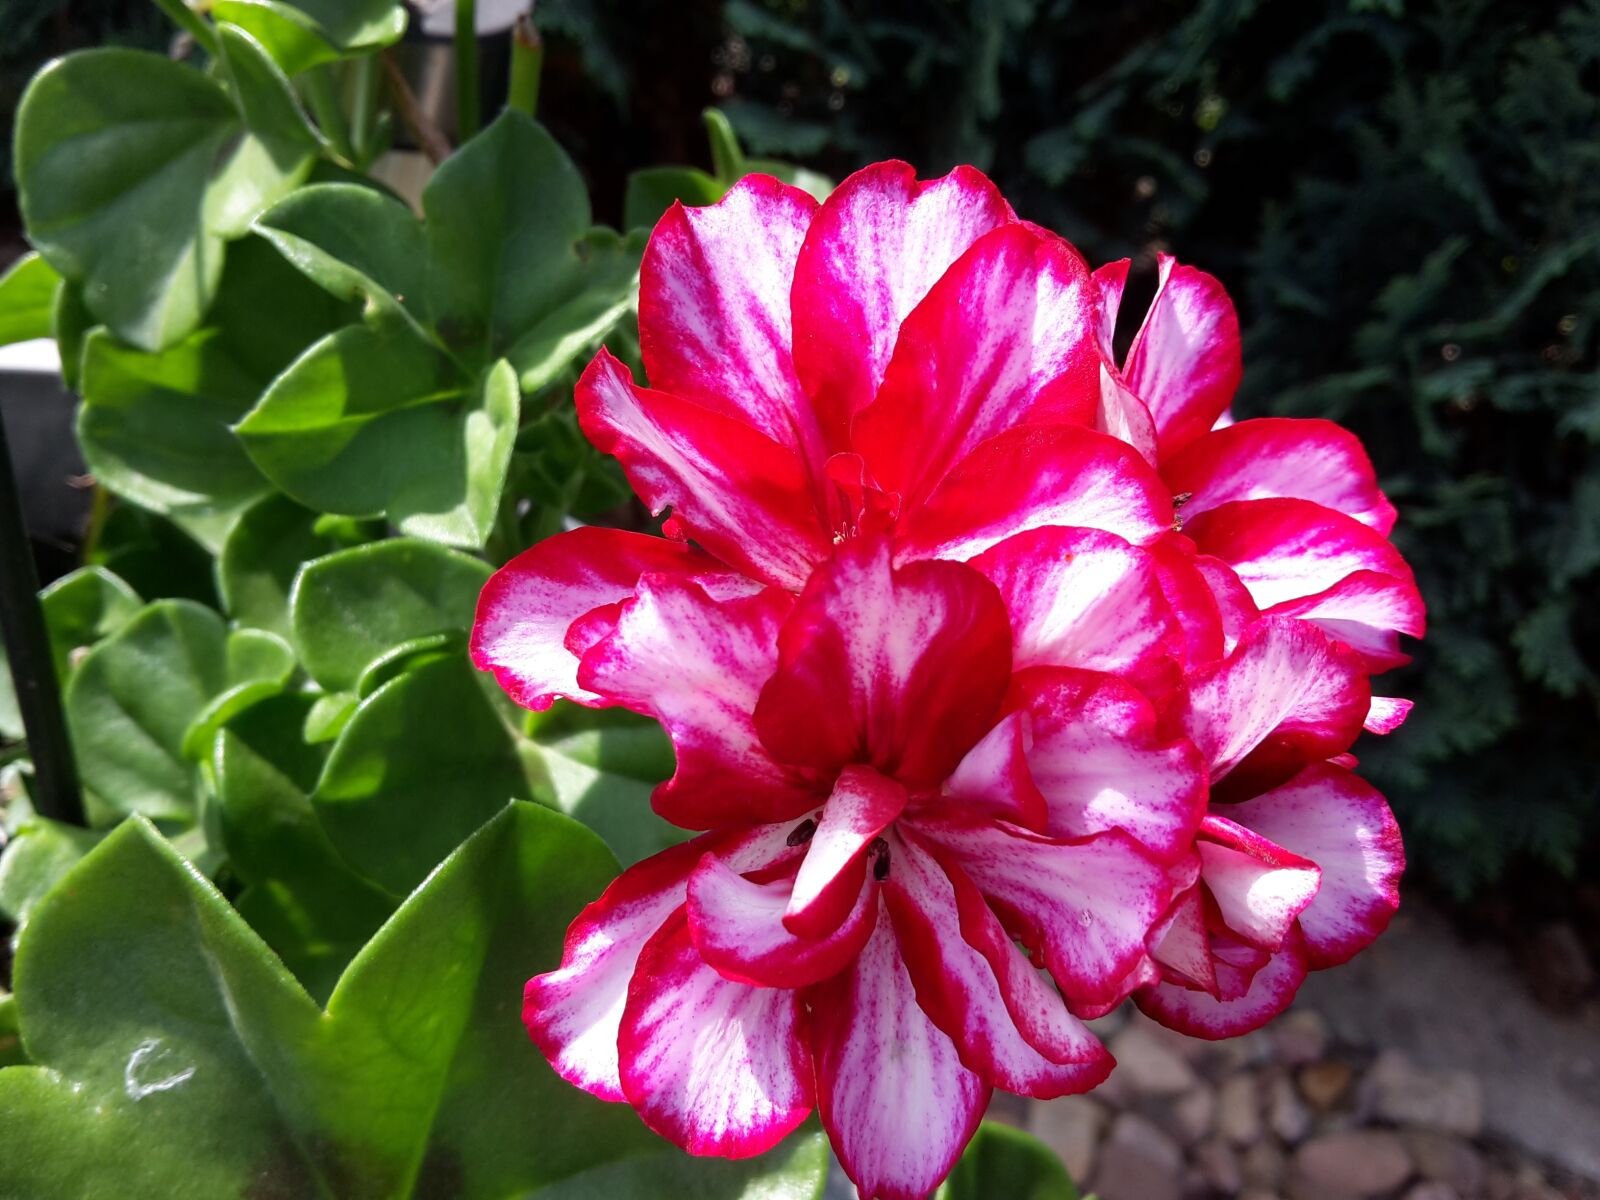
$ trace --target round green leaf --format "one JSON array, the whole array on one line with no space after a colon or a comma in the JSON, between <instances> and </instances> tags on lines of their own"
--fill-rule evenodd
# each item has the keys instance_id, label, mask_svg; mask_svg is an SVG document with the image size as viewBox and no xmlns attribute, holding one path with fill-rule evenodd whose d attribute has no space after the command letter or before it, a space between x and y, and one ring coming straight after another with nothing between
<instances>
[{"instance_id":1,"label":"round green leaf","mask_svg":"<svg viewBox=\"0 0 1600 1200\"><path fill-rule=\"evenodd\" d=\"M830 1158L826 1136L814 1131L800 1131L761 1157L736 1161L695 1158L671 1148L595 1168L536 1193L539 1200L613 1200L618 1197L657 1200L821 1200ZM995 1192L996 1200L1010 1194Z\"/></svg>"},{"instance_id":2,"label":"round green leaf","mask_svg":"<svg viewBox=\"0 0 1600 1200\"><path fill-rule=\"evenodd\" d=\"M183 736L181 751L191 761L200 762L209 756L216 733L225 725L256 704L281 692L296 668L294 654L286 641L274 634L262 630L240 629L228 633L226 648L226 687L203 707L190 723Z\"/></svg>"},{"instance_id":3,"label":"round green leaf","mask_svg":"<svg viewBox=\"0 0 1600 1200\"><path fill-rule=\"evenodd\" d=\"M694 167L656 167L634 171L628 176L624 199L624 226L628 229L652 229L675 201L692 207L715 204L725 193L729 185Z\"/></svg>"},{"instance_id":4,"label":"round green leaf","mask_svg":"<svg viewBox=\"0 0 1600 1200\"><path fill-rule=\"evenodd\" d=\"M474 829L512 798L533 799L537 765L531 747L508 728L488 698L481 679L461 654L426 662L386 683L361 704L338 736L312 799L318 816L337 850L360 872L392 892L403 893L416 885Z\"/></svg>"},{"instance_id":5,"label":"round green leaf","mask_svg":"<svg viewBox=\"0 0 1600 1200\"><path fill-rule=\"evenodd\" d=\"M128 341L151 350L172 344L197 327L220 277L223 255L221 240L203 227L202 210L215 163L239 122L224 89L200 72L155 54L116 48L83 51L51 62L32 80L17 109L14 169L29 239L64 277L83 283L88 307Z\"/></svg>"},{"instance_id":6,"label":"round green leaf","mask_svg":"<svg viewBox=\"0 0 1600 1200\"><path fill-rule=\"evenodd\" d=\"M214 612L190 601L170 600L149 605L125 626L88 653L66 689L65 707L83 781L114 811L177 821L193 820L197 774L181 752L186 731L209 701L227 686L227 635L222 619Z\"/></svg>"},{"instance_id":7,"label":"round green leaf","mask_svg":"<svg viewBox=\"0 0 1600 1200\"><path fill-rule=\"evenodd\" d=\"M594 346L636 306L639 268L647 236L638 231L624 238L609 229L595 228L574 244L581 266L575 288L565 302L530 327L505 351L524 392L532 393L552 382L569 364Z\"/></svg>"},{"instance_id":8,"label":"round green leaf","mask_svg":"<svg viewBox=\"0 0 1600 1200\"><path fill-rule=\"evenodd\" d=\"M221 897L143 822L119 827L39 904L18 948L15 977L22 1041L35 1065L0 1069L0 1195L209 1198L219 1196L419 1197L444 1194L471 1200L526 1194L654 1143L625 1107L600 1103L559 1080L529 1042L518 1018L522 982L559 961L565 924L607 883L616 866L599 841L571 821L534 805L507 806L443 864L357 955L321 1011ZM791 1171L797 1150L774 1161L775 1170Z\"/></svg>"},{"instance_id":9,"label":"round green leaf","mask_svg":"<svg viewBox=\"0 0 1600 1200\"><path fill-rule=\"evenodd\" d=\"M53 332L53 312L61 277L38 253L30 253L19 259L0 276L0 345L51 336Z\"/></svg>"},{"instance_id":10,"label":"round green leaf","mask_svg":"<svg viewBox=\"0 0 1600 1200\"><path fill-rule=\"evenodd\" d=\"M947 1179L935 1193L935 1200L982 1200L1002 1196L1017 1200L1079 1200L1079 1193L1059 1158L1042 1142L1021 1130L997 1122L985 1121Z\"/></svg>"},{"instance_id":11,"label":"round green leaf","mask_svg":"<svg viewBox=\"0 0 1600 1200\"><path fill-rule=\"evenodd\" d=\"M217 565L218 590L226 612L236 622L290 637L288 598L291 585L302 564L335 548L332 540L318 535L314 529L316 514L275 492L246 509L234 524L222 546Z\"/></svg>"},{"instance_id":12,"label":"round green leaf","mask_svg":"<svg viewBox=\"0 0 1600 1200\"><path fill-rule=\"evenodd\" d=\"M296 74L318 64L369 51L397 42L407 26L405 7L390 0L299 0L293 4L282 0L219 0L210 6L213 18L246 29L267 49L286 73Z\"/></svg>"},{"instance_id":13,"label":"round green leaf","mask_svg":"<svg viewBox=\"0 0 1600 1200\"><path fill-rule=\"evenodd\" d=\"M0 913L20 928L25 925L32 909L54 884L101 839L99 833L35 816L26 822L0 853Z\"/></svg>"},{"instance_id":14,"label":"round green leaf","mask_svg":"<svg viewBox=\"0 0 1600 1200\"><path fill-rule=\"evenodd\" d=\"M413 539L392 539L342 550L306 564L295 583L290 602L293 639L301 663L317 682L330 691L354 689L370 665L403 642L438 633L465 634L471 627L479 594L492 572L485 562Z\"/></svg>"}]
</instances>

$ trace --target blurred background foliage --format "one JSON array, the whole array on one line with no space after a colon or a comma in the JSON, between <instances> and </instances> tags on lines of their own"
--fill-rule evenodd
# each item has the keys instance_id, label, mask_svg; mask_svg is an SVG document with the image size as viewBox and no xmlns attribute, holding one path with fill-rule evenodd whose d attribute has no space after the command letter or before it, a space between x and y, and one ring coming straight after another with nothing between
<instances>
[{"instance_id":1,"label":"blurred background foliage","mask_svg":"<svg viewBox=\"0 0 1600 1200\"><path fill-rule=\"evenodd\" d=\"M1094 261L1166 250L1221 277L1243 317L1246 368L1237 413L1333 417L1363 436L1403 517L1397 533L1431 605L1431 629L1414 666L1379 684L1419 702L1402 736L1359 748L1365 767L1396 803L1415 863L1462 896L1514 865L1572 873L1600 841L1600 382L1600 1L1338 0L1305 3L1011 0L542 0L536 14L549 48L541 116L588 176L599 220L618 222L627 172L670 160L709 166L698 113L719 104L753 153L795 159L838 178L871 159L904 157L929 176L968 161L991 173L1022 215L1065 233ZM146 0L0 0L0 111L45 57L87 43L159 44L164 27Z\"/></svg>"}]
</instances>

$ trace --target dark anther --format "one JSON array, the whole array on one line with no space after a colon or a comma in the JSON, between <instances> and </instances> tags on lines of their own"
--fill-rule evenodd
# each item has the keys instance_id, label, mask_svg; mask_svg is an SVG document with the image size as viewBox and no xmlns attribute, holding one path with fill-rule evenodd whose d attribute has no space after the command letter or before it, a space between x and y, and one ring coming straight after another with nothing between
<instances>
[{"instance_id":1,"label":"dark anther","mask_svg":"<svg viewBox=\"0 0 1600 1200\"><path fill-rule=\"evenodd\" d=\"M1174 495L1173 500L1174 509L1180 509L1193 498L1193 492L1182 492Z\"/></svg>"},{"instance_id":2,"label":"dark anther","mask_svg":"<svg viewBox=\"0 0 1600 1200\"><path fill-rule=\"evenodd\" d=\"M872 872L875 880L881 882L887 879L890 869L890 858L888 845L883 838L877 837L868 845L868 855L873 858Z\"/></svg>"},{"instance_id":3,"label":"dark anther","mask_svg":"<svg viewBox=\"0 0 1600 1200\"><path fill-rule=\"evenodd\" d=\"M790 847L797 847L810 841L816 829L816 821L809 818L799 824L787 837L786 844Z\"/></svg>"}]
</instances>

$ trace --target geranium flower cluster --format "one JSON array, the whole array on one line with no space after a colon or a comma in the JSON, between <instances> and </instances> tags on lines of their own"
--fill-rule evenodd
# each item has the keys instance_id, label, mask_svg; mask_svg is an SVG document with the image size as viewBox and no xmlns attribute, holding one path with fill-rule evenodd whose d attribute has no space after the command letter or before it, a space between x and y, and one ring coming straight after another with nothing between
<instances>
[{"instance_id":1,"label":"geranium flower cluster","mask_svg":"<svg viewBox=\"0 0 1600 1200\"><path fill-rule=\"evenodd\" d=\"M559 968L529 980L523 1016L533 1039L562 1077L602 1098L630 1103L650 1126L692 1153L742 1157L768 1149L817 1108L842 1164L865 1197L924 1197L947 1174L996 1088L1046 1098L1093 1088L1114 1064L1084 1022L1131 997L1153 1018L1200 1037L1240 1034L1281 1012L1308 971L1342 963L1381 932L1395 908L1403 850L1384 798L1355 775L1349 749L1362 728L1389 732L1409 705L1372 695L1369 676L1403 661L1398 634L1421 636L1424 610L1408 567L1386 538L1395 516L1357 439L1325 420L1229 420L1240 364L1237 317L1216 279L1162 256L1157 293L1123 362L1111 348L1128 262L1091 269L1068 242L1017 217L990 182L969 168L923 183L902 163L881 163L848 178L824 204L766 176L746 177L716 206L669 211L652 235L641 271L640 340L648 389L602 350L576 390L581 427L666 522L664 537L585 527L538 544L498 572L482 594L472 653L522 705L619 705L661 720L677 752L676 772L653 796L659 814L700 836L630 868L573 923Z\"/></svg>"}]
</instances>

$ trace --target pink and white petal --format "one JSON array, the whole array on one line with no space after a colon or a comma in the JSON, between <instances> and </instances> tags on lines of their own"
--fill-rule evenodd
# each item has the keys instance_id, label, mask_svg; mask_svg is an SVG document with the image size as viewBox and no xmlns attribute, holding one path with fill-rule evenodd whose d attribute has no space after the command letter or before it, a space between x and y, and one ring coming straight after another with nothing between
<instances>
[{"instance_id":1,"label":"pink and white petal","mask_svg":"<svg viewBox=\"0 0 1600 1200\"><path fill-rule=\"evenodd\" d=\"M742 420L796 456L815 476L825 459L817 416L797 377L792 357L791 293L796 261L818 203L808 194L766 175L749 175L737 182L717 204L692 209L675 203L653 230L640 268L639 323L641 356L652 386Z\"/></svg>"},{"instance_id":2,"label":"pink and white petal","mask_svg":"<svg viewBox=\"0 0 1600 1200\"><path fill-rule=\"evenodd\" d=\"M795 364L800 380L813 399L831 450L846 449L851 419L877 395L903 322L950 266L983 234L1014 219L1009 206L988 179L971 167L960 167L938 180L917 181L913 167L890 160L869 166L844 179L813 217L796 266L792 295Z\"/></svg>"},{"instance_id":3,"label":"pink and white petal","mask_svg":"<svg viewBox=\"0 0 1600 1200\"><path fill-rule=\"evenodd\" d=\"M1218 558L1202 554L1195 557L1195 566L1210 588L1221 619L1224 653L1231 655L1247 628L1257 620L1261 613L1249 591L1231 567Z\"/></svg>"},{"instance_id":4,"label":"pink and white petal","mask_svg":"<svg viewBox=\"0 0 1600 1200\"><path fill-rule=\"evenodd\" d=\"M1088 1090L1104 1079L1111 1067L1111 1057L1090 1031L1069 1015L1058 997L1061 1026L1076 1029L1077 1036L1061 1048L1066 1057L1062 1062L1048 1057L1021 1032L1004 999L998 978L987 957L964 938L955 887L938 862L911 838L890 837L891 868L882 890L899 946L923 1010L953 1040L964 1064L991 1084L1019 1094L1046 1099Z\"/></svg>"},{"instance_id":5,"label":"pink and white petal","mask_svg":"<svg viewBox=\"0 0 1600 1200\"><path fill-rule=\"evenodd\" d=\"M1280 787L1260 797L1232 806L1229 812L1235 821L1317 863L1322 873L1321 890L1299 919L1312 970L1341 964L1373 941L1388 925L1399 904L1399 883L1406 862L1400 832L1389 806L1377 790L1347 771L1328 764L1314 764Z\"/></svg>"},{"instance_id":6,"label":"pink and white petal","mask_svg":"<svg viewBox=\"0 0 1600 1200\"><path fill-rule=\"evenodd\" d=\"M1108 360L1112 357L1117 322L1131 264L1131 259L1125 258L1109 262L1094 270L1092 277L1100 292L1100 315L1099 334L1103 351Z\"/></svg>"},{"instance_id":7,"label":"pink and white petal","mask_svg":"<svg viewBox=\"0 0 1600 1200\"><path fill-rule=\"evenodd\" d=\"M852 765L840 772L800 864L781 922L790 933L815 941L831 937L848 919L863 888L868 848L903 811L908 799L905 787L868 766Z\"/></svg>"},{"instance_id":8,"label":"pink and white petal","mask_svg":"<svg viewBox=\"0 0 1600 1200\"><path fill-rule=\"evenodd\" d=\"M1304 622L1271 615L1252 624L1228 658L1191 676L1179 721L1208 760L1213 781L1223 778L1254 752L1276 763L1316 761L1345 750L1359 733L1370 704L1370 686L1356 653Z\"/></svg>"},{"instance_id":9,"label":"pink and white petal","mask_svg":"<svg viewBox=\"0 0 1600 1200\"><path fill-rule=\"evenodd\" d=\"M1145 403L1156 423L1163 461L1210 429L1232 402L1242 372L1238 319L1231 301L1218 279L1163 254L1159 258L1157 293L1130 348L1122 373L1125 382Z\"/></svg>"},{"instance_id":10,"label":"pink and white petal","mask_svg":"<svg viewBox=\"0 0 1600 1200\"><path fill-rule=\"evenodd\" d=\"M624 1101L618 1062L618 1036L629 985L644 945L684 902L687 878L707 849L722 844L716 835L706 835L662 852L629 868L573 920L566 936L560 967L529 979L524 990L523 1019L530 1036L560 1077L606 1101Z\"/></svg>"},{"instance_id":11,"label":"pink and white petal","mask_svg":"<svg viewBox=\"0 0 1600 1200\"><path fill-rule=\"evenodd\" d=\"M1217 986L1215 965L1211 952L1211 941L1206 925L1201 890L1192 886L1174 900L1168 912L1152 931L1150 941L1152 958L1164 973L1189 985L1213 992Z\"/></svg>"},{"instance_id":12,"label":"pink and white petal","mask_svg":"<svg viewBox=\"0 0 1600 1200\"><path fill-rule=\"evenodd\" d=\"M510 697L524 707L543 711L559 696L595 707L612 702L606 697L577 684L578 657L565 644L571 626L593 610L630 598L641 574L646 572L701 577L728 573L720 563L684 544L646 535L595 527L584 527L543 540L496 571L480 594L469 647L476 667L491 672Z\"/></svg>"},{"instance_id":13,"label":"pink and white petal","mask_svg":"<svg viewBox=\"0 0 1600 1200\"><path fill-rule=\"evenodd\" d=\"M1027 758L1032 739L1029 717L1023 712L1013 712L1002 719L962 759L943 786L940 796L964 811L982 814L1045 833L1048 820L1047 802L1032 780Z\"/></svg>"},{"instance_id":14,"label":"pink and white petal","mask_svg":"<svg viewBox=\"0 0 1600 1200\"><path fill-rule=\"evenodd\" d=\"M1155 464L1158 460L1158 439L1154 420L1144 402L1125 385L1107 360L1100 365L1100 391L1091 427L1130 445L1148 462Z\"/></svg>"},{"instance_id":15,"label":"pink and white petal","mask_svg":"<svg viewBox=\"0 0 1600 1200\"><path fill-rule=\"evenodd\" d=\"M1269 611L1299 618L1312 623L1359 652L1370 671L1379 672L1408 663L1411 658L1399 649L1398 631L1420 638L1425 630L1425 607L1419 591L1410 579L1361 569L1352 573L1319 594L1280 603Z\"/></svg>"},{"instance_id":16,"label":"pink and white petal","mask_svg":"<svg viewBox=\"0 0 1600 1200\"><path fill-rule=\"evenodd\" d=\"M914 788L936 788L993 722L1010 676L1010 625L995 588L979 572L951 562L918 562L894 569L888 539L864 536L843 542L832 561L813 573L778 636L778 668L762 690L755 721L766 747L781 761L822 770L866 762Z\"/></svg>"},{"instance_id":17,"label":"pink and white petal","mask_svg":"<svg viewBox=\"0 0 1600 1200\"><path fill-rule=\"evenodd\" d=\"M1414 702L1408 699L1400 698L1373 696L1370 703L1368 714L1364 723L1364 729L1372 734L1385 735L1391 733L1402 725L1409 716L1414 706Z\"/></svg>"},{"instance_id":18,"label":"pink and white petal","mask_svg":"<svg viewBox=\"0 0 1600 1200\"><path fill-rule=\"evenodd\" d=\"M877 903L876 889L858 882L856 902L840 926L820 941L796 936L782 924L794 882L787 877L763 884L740 875L717 856L707 854L689 878L687 898L690 933L702 958L726 978L763 987L797 988L818 982L843 970L860 951L871 931Z\"/></svg>"},{"instance_id":19,"label":"pink and white petal","mask_svg":"<svg viewBox=\"0 0 1600 1200\"><path fill-rule=\"evenodd\" d=\"M715 601L699 583L647 575L640 580L635 598L623 606L614 632L594 644L583 657L578 676L582 685L615 698L617 702L661 721L673 744L678 764L672 778L656 789L652 802L661 815L683 828L717 828L798 817L816 806L821 792L816 780L773 761L757 737L753 717L759 691L775 667L778 629L793 600L777 589Z\"/></svg>"},{"instance_id":20,"label":"pink and white petal","mask_svg":"<svg viewBox=\"0 0 1600 1200\"><path fill-rule=\"evenodd\" d=\"M1214 901L1221 920L1239 939L1272 952L1280 948L1295 922L1316 897L1322 874L1315 862L1289 851L1257 833L1215 813L1207 816L1194 846L1201 859L1201 878ZM1237 806L1225 806L1231 814Z\"/></svg>"},{"instance_id":21,"label":"pink and white petal","mask_svg":"<svg viewBox=\"0 0 1600 1200\"><path fill-rule=\"evenodd\" d=\"M1168 982L1136 992L1134 1001L1145 1015L1185 1035L1210 1040L1231 1038L1261 1027L1288 1008L1308 972L1305 957L1296 935L1292 935L1282 950L1272 956L1263 968L1255 972L1247 991L1236 999L1220 1000L1205 992Z\"/></svg>"},{"instance_id":22,"label":"pink and white petal","mask_svg":"<svg viewBox=\"0 0 1600 1200\"><path fill-rule=\"evenodd\" d=\"M1189 493L1185 514L1193 516L1231 501L1290 498L1312 501L1353 518L1387 536L1396 521L1396 511L1379 488L1372 464L1358 437L1330 421L1320 419L1261 418L1244 421L1195 439L1162 465L1161 473L1175 494Z\"/></svg>"},{"instance_id":23,"label":"pink and white petal","mask_svg":"<svg viewBox=\"0 0 1600 1200\"><path fill-rule=\"evenodd\" d=\"M1166 909L1173 891L1163 868L1128 836L1116 830L1075 841L1056 840L993 821L961 816L930 816L917 819L917 834L948 852L1030 948L1038 953L1067 998L1072 1004L1106 1002L1116 995L1118 986L1144 955L1149 928Z\"/></svg>"},{"instance_id":24,"label":"pink and white petal","mask_svg":"<svg viewBox=\"0 0 1600 1200\"><path fill-rule=\"evenodd\" d=\"M1122 675L1141 683L1182 652L1182 631L1164 595L1154 559L1122 538L1097 529L1048 526L1022 532L989 548L969 562L996 585L1009 613L1013 640L1013 670L1036 666L1063 666Z\"/></svg>"},{"instance_id":25,"label":"pink and white petal","mask_svg":"<svg viewBox=\"0 0 1600 1200\"><path fill-rule=\"evenodd\" d=\"M1232 568L1262 610L1323 593L1354 572L1373 571L1410 584L1413 575L1399 552L1385 537L1355 519L1311 501L1294 499L1229 501L1185 520L1184 529L1203 553L1216 556Z\"/></svg>"},{"instance_id":26,"label":"pink and white petal","mask_svg":"<svg viewBox=\"0 0 1600 1200\"><path fill-rule=\"evenodd\" d=\"M1206 766L1200 753L1188 739L1171 741L1160 738L1156 711L1138 690L1116 677L1084 671L1036 669L1018 677L1008 702L1028 715L1033 736L1026 756L1030 777L1046 803L1047 820L1043 832L1054 838L1078 838L1120 828L1163 863L1174 862L1187 853L1206 808L1208 792Z\"/></svg>"},{"instance_id":27,"label":"pink and white petal","mask_svg":"<svg viewBox=\"0 0 1600 1200\"><path fill-rule=\"evenodd\" d=\"M1019 424L1088 423L1094 415L1101 358L1094 327L1098 316L1086 265L1076 251L1060 238L1014 222L983 235L948 269L905 320L876 400L857 414L851 428L851 444L864 457L881 487L902 494L907 505L918 505L954 464L987 438Z\"/></svg>"},{"instance_id":28,"label":"pink and white petal","mask_svg":"<svg viewBox=\"0 0 1600 1200\"><path fill-rule=\"evenodd\" d=\"M743 1159L766 1151L803 1122L815 1105L812 1064L805 1037L805 1015L798 991L758 987L728 980L701 959L690 936L685 910L679 907L644 947L629 989L619 1034L621 1081L626 1098L649 1127L691 1154Z\"/></svg>"},{"instance_id":29,"label":"pink and white petal","mask_svg":"<svg viewBox=\"0 0 1600 1200\"><path fill-rule=\"evenodd\" d=\"M844 1170L861 1194L880 1200L924 1200L946 1176L977 1129L993 1089L961 1062L954 1043L922 1010L887 915L879 915L875 931L852 968L809 991L818 1106L823 1126Z\"/></svg>"},{"instance_id":30,"label":"pink and white petal","mask_svg":"<svg viewBox=\"0 0 1600 1200\"><path fill-rule=\"evenodd\" d=\"M1201 571L1193 543L1179 533L1170 533L1145 547L1153 562L1160 588L1182 632L1182 662L1187 667L1198 667L1215 661L1224 655L1223 622L1220 606L1207 575ZM1256 615L1251 604L1251 616Z\"/></svg>"},{"instance_id":31,"label":"pink and white petal","mask_svg":"<svg viewBox=\"0 0 1600 1200\"><path fill-rule=\"evenodd\" d=\"M818 518L817 499L805 460L743 421L681 397L635 386L625 366L602 349L581 377L576 392L580 424L587 438L601 453L615 455L638 495L656 516L670 506L679 528L721 561L761 581L798 589L814 563L825 559L830 542Z\"/></svg>"},{"instance_id":32,"label":"pink and white petal","mask_svg":"<svg viewBox=\"0 0 1600 1200\"><path fill-rule=\"evenodd\" d=\"M1019 426L989 439L958 463L921 507L901 513L898 561L928 558L969 559L1007 538L1044 525L1078 526L1105 530L1140 546L1170 530L1174 519L1170 496L1150 466L1131 447L1082 426Z\"/></svg>"}]
</instances>

